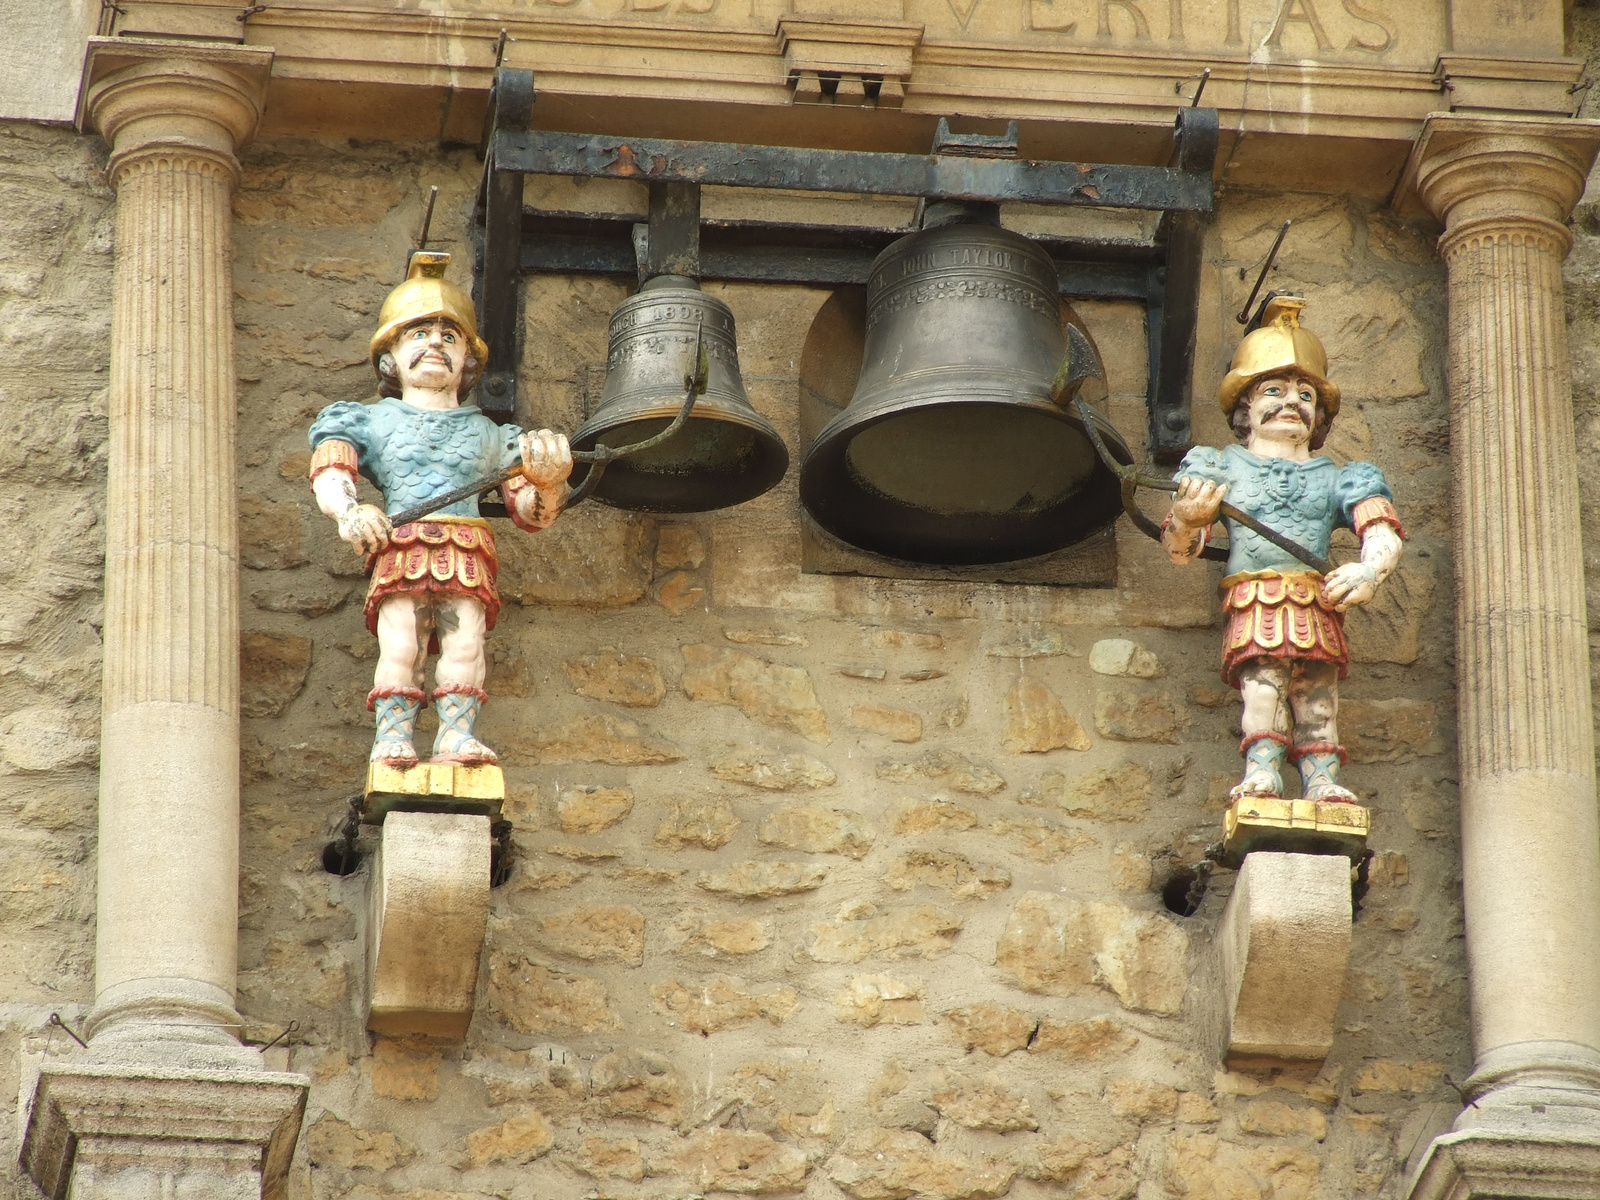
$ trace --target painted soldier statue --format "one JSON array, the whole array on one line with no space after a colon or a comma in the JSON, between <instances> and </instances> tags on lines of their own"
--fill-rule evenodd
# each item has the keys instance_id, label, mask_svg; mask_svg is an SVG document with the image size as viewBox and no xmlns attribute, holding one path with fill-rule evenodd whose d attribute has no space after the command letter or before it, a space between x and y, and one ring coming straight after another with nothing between
<instances>
[{"instance_id":1,"label":"painted soldier statue","mask_svg":"<svg viewBox=\"0 0 1600 1200\"><path fill-rule=\"evenodd\" d=\"M411 257L407 278L388 295L370 349L381 397L374 403L338 402L323 409L311 426L311 485L321 511L338 522L339 536L366 555L370 581L365 606L366 625L379 638L379 659L367 707L377 715L372 760L405 769L419 761L413 740L420 708L431 697L440 719L431 761L475 765L495 763L497 757L475 734L486 670L485 635L499 615L495 541L474 497L440 508L423 519L394 527L389 517L445 492L520 462L522 472L502 488L512 522L533 532L551 525L566 501L572 461L566 438L546 430L526 433L511 425L498 425L475 406L460 403L487 365L487 348L478 336L473 302L444 276L450 255L420 250ZM356 475L366 477L383 495L385 509L357 502ZM433 692L422 690L428 652L437 652Z\"/></svg>"},{"instance_id":2,"label":"painted soldier statue","mask_svg":"<svg viewBox=\"0 0 1600 1200\"><path fill-rule=\"evenodd\" d=\"M1232 797L1282 797L1285 761L1298 767L1304 799L1353 803L1356 796L1337 782L1346 755L1337 731L1338 683L1346 674L1348 658L1342 615L1350 606L1368 602L1401 558L1403 529L1381 470L1367 461L1341 465L1311 452L1321 448L1340 406L1340 389L1327 378L1326 352L1316 335L1298 325L1304 300L1283 295L1267 301L1260 327L1243 338L1219 391L1220 405L1244 445L1193 448L1179 465L1177 495L1163 528L1162 542L1174 563L1187 564L1203 550L1223 500L1326 559L1334 529L1351 528L1361 540L1360 558L1323 575L1236 521L1222 517L1230 549L1222 587L1225 629L1221 674L1241 695L1245 772Z\"/></svg>"}]
</instances>

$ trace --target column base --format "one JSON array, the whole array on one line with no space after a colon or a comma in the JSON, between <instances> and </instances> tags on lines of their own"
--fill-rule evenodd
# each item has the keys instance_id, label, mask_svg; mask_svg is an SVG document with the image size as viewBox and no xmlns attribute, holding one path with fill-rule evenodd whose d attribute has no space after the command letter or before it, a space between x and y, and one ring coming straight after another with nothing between
<instances>
[{"instance_id":1,"label":"column base","mask_svg":"<svg viewBox=\"0 0 1600 1200\"><path fill-rule=\"evenodd\" d=\"M201 981L170 978L145 978L107 987L97 996L95 1006L84 1021L84 1033L91 1040L90 1061L103 1066L127 1069L190 1070L254 1073L262 1070L260 1051L240 1043L237 1036L242 1024L229 994Z\"/></svg>"},{"instance_id":2,"label":"column base","mask_svg":"<svg viewBox=\"0 0 1600 1200\"><path fill-rule=\"evenodd\" d=\"M1588 1047L1566 1042L1524 1042L1484 1051L1464 1089L1469 1103L1456 1120L1452 1131L1436 1137L1419 1163L1408 1190L1408 1200L1600 1200L1600 1054Z\"/></svg>"},{"instance_id":3,"label":"column base","mask_svg":"<svg viewBox=\"0 0 1600 1200\"><path fill-rule=\"evenodd\" d=\"M50 1200L107 1200L166 1200L174 1196L203 1196L210 1200L275 1200L282 1196L309 1089L309 1078L291 1073L173 1070L68 1064L44 1068L35 1088L20 1159L27 1174Z\"/></svg>"},{"instance_id":4,"label":"column base","mask_svg":"<svg viewBox=\"0 0 1600 1200\"><path fill-rule=\"evenodd\" d=\"M1408 1200L1593 1200L1600 1197L1600 1124L1577 1125L1564 1137L1553 1127L1557 1122L1535 1124L1531 1119L1523 1130L1478 1128L1442 1135L1432 1143L1419 1166L1408 1193Z\"/></svg>"}]
</instances>

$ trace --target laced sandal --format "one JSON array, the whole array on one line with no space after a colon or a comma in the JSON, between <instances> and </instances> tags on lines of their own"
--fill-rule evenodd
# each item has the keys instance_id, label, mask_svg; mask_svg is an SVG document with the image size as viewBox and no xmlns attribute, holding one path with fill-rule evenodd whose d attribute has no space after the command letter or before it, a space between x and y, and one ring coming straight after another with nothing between
<instances>
[{"instance_id":1,"label":"laced sandal","mask_svg":"<svg viewBox=\"0 0 1600 1200\"><path fill-rule=\"evenodd\" d=\"M1291 740L1286 736L1267 729L1247 736L1240 742L1240 750L1246 761L1244 778L1229 791L1230 800L1253 798L1281 798L1283 790L1282 768Z\"/></svg>"},{"instance_id":2,"label":"laced sandal","mask_svg":"<svg viewBox=\"0 0 1600 1200\"><path fill-rule=\"evenodd\" d=\"M474 735L475 724L486 696L482 689L469 685L449 685L435 689L432 695L439 718L439 725L430 762L464 765L493 765L498 763L498 756Z\"/></svg>"},{"instance_id":3,"label":"laced sandal","mask_svg":"<svg viewBox=\"0 0 1600 1200\"><path fill-rule=\"evenodd\" d=\"M369 760L402 769L415 766L419 760L413 741L417 719L426 695L420 688L382 687L371 690L366 707L376 715L376 734Z\"/></svg>"}]
</instances>

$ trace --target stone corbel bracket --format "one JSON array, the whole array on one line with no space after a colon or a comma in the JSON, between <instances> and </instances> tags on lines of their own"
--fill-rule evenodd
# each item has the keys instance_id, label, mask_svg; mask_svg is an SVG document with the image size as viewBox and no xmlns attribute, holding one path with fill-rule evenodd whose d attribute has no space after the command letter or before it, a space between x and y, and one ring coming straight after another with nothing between
<instances>
[{"instance_id":1,"label":"stone corbel bracket","mask_svg":"<svg viewBox=\"0 0 1600 1200\"><path fill-rule=\"evenodd\" d=\"M829 104L899 108L903 102L915 51L923 36L923 25L886 21L858 21L788 16L779 19L777 33L785 63L787 77L796 103Z\"/></svg>"},{"instance_id":2,"label":"stone corbel bracket","mask_svg":"<svg viewBox=\"0 0 1600 1200\"><path fill-rule=\"evenodd\" d=\"M490 903L493 814L498 812L504 789L498 768L422 764L406 772L390 772L405 785L432 774L454 775L427 788L406 786L408 807L435 811L413 811L376 805L369 789L367 817L381 819L382 827L368 891L367 953L369 993L367 1028L388 1035L418 1034L457 1038L465 1036L471 1020ZM460 809L491 808L489 815Z\"/></svg>"},{"instance_id":3,"label":"stone corbel bracket","mask_svg":"<svg viewBox=\"0 0 1600 1200\"><path fill-rule=\"evenodd\" d=\"M1352 944L1352 901L1350 859L1341 854L1302 854L1259 851L1246 855L1219 925L1216 944L1227 1019L1225 1062L1230 1069L1284 1068L1314 1074L1332 1048L1336 1014Z\"/></svg>"}]
</instances>

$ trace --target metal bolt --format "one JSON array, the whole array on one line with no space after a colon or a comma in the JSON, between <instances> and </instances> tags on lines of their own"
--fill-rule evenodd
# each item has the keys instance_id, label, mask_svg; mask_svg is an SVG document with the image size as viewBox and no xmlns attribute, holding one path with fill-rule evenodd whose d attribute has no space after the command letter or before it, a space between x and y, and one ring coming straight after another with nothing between
<instances>
[{"instance_id":1,"label":"metal bolt","mask_svg":"<svg viewBox=\"0 0 1600 1200\"><path fill-rule=\"evenodd\" d=\"M1182 411L1174 410L1168 412L1163 419L1164 426L1170 431L1177 432L1185 430L1189 423L1187 416Z\"/></svg>"}]
</instances>

